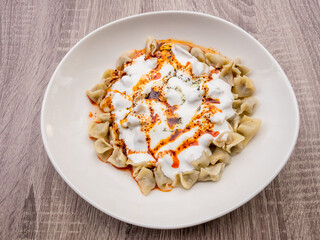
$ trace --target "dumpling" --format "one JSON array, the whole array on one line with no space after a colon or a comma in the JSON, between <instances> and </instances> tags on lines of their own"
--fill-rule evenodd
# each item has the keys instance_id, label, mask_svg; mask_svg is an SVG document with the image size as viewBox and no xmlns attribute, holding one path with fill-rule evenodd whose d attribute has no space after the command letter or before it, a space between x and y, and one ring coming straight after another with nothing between
<instances>
[{"instance_id":1,"label":"dumpling","mask_svg":"<svg viewBox=\"0 0 320 240\"><path fill-rule=\"evenodd\" d=\"M230 123L228 122L227 122L229 130L230 131L223 132L215 139L212 140L212 144L215 146L222 148L225 144L227 140L228 136L229 133L233 132L233 129Z\"/></svg>"},{"instance_id":2,"label":"dumpling","mask_svg":"<svg viewBox=\"0 0 320 240\"><path fill-rule=\"evenodd\" d=\"M232 61L232 65L231 69L233 76L240 76L241 75L241 71L237 68L235 63Z\"/></svg>"},{"instance_id":3,"label":"dumpling","mask_svg":"<svg viewBox=\"0 0 320 240\"><path fill-rule=\"evenodd\" d=\"M117 63L117 67L120 67L118 68L123 69L125 63L129 62L130 61L131 61L136 51L137 50L130 50L124 53L118 58Z\"/></svg>"},{"instance_id":4,"label":"dumpling","mask_svg":"<svg viewBox=\"0 0 320 240\"><path fill-rule=\"evenodd\" d=\"M227 165L229 164L231 160L231 156L227 152L222 149L218 147L217 146L210 157L210 161L211 165L215 165L217 162L221 162L226 164Z\"/></svg>"},{"instance_id":5,"label":"dumpling","mask_svg":"<svg viewBox=\"0 0 320 240\"><path fill-rule=\"evenodd\" d=\"M232 132L228 133L228 135L226 143L224 147L222 148L225 150L230 153L231 153L231 149L235 146L242 142L243 140L244 142L245 137L235 132Z\"/></svg>"},{"instance_id":6,"label":"dumpling","mask_svg":"<svg viewBox=\"0 0 320 240\"><path fill-rule=\"evenodd\" d=\"M219 181L223 172L225 165L224 163L217 163L216 165L210 166L206 168L202 168L200 171L199 178L198 180L201 181Z\"/></svg>"},{"instance_id":7,"label":"dumpling","mask_svg":"<svg viewBox=\"0 0 320 240\"><path fill-rule=\"evenodd\" d=\"M220 73L219 76L219 78L224 80L226 82L231 86L233 86L234 85L233 80L234 78L232 70L233 66L234 63L231 60L227 65L223 66L223 68Z\"/></svg>"},{"instance_id":8,"label":"dumpling","mask_svg":"<svg viewBox=\"0 0 320 240\"><path fill-rule=\"evenodd\" d=\"M162 190L165 191L171 190L171 186L173 181L169 178L165 176L161 169L161 167L160 163L158 163L156 168L154 168L154 174L157 186Z\"/></svg>"},{"instance_id":9,"label":"dumpling","mask_svg":"<svg viewBox=\"0 0 320 240\"><path fill-rule=\"evenodd\" d=\"M107 69L103 74L102 79L106 79L110 77L111 77L114 72L114 70L112 69Z\"/></svg>"},{"instance_id":10,"label":"dumpling","mask_svg":"<svg viewBox=\"0 0 320 240\"><path fill-rule=\"evenodd\" d=\"M236 131L241 120L241 116L240 118L239 114L234 114L234 116L232 118L228 119L229 122L234 131Z\"/></svg>"},{"instance_id":11,"label":"dumpling","mask_svg":"<svg viewBox=\"0 0 320 240\"><path fill-rule=\"evenodd\" d=\"M221 133L219 137L217 139L213 139L212 142L212 143L214 146L222 148L225 144L226 140L227 140L228 132L224 132L226 133Z\"/></svg>"},{"instance_id":12,"label":"dumpling","mask_svg":"<svg viewBox=\"0 0 320 240\"><path fill-rule=\"evenodd\" d=\"M111 156L109 157L108 162L112 163L115 166L119 168L123 168L127 166L126 161L127 163L127 158L125 154L124 154L122 149L117 146L114 145L113 147L114 149Z\"/></svg>"},{"instance_id":13,"label":"dumpling","mask_svg":"<svg viewBox=\"0 0 320 240\"><path fill-rule=\"evenodd\" d=\"M244 98L242 101L241 107L240 109L241 111L239 112L244 113L251 115L253 112L254 108L258 102L258 100L254 97L247 97L249 98Z\"/></svg>"},{"instance_id":14,"label":"dumpling","mask_svg":"<svg viewBox=\"0 0 320 240\"><path fill-rule=\"evenodd\" d=\"M111 79L112 81L112 76L115 71L113 69L109 69L105 71L102 77L102 81L101 82L107 86L109 86Z\"/></svg>"},{"instance_id":15,"label":"dumpling","mask_svg":"<svg viewBox=\"0 0 320 240\"><path fill-rule=\"evenodd\" d=\"M241 64L241 62L240 58L236 58L235 60L234 58L234 67L238 69L240 71L240 75L243 76L250 72L250 69L247 67Z\"/></svg>"},{"instance_id":16,"label":"dumpling","mask_svg":"<svg viewBox=\"0 0 320 240\"><path fill-rule=\"evenodd\" d=\"M218 147L220 147L225 150L229 153L231 153L231 149L237 145L245 139L246 138L238 133L234 132L229 131L231 132L226 132L222 134L221 135L220 137L212 142L214 144Z\"/></svg>"},{"instance_id":17,"label":"dumpling","mask_svg":"<svg viewBox=\"0 0 320 240\"><path fill-rule=\"evenodd\" d=\"M245 76L239 76L235 78L234 79L234 86L232 90L234 94L235 93L239 95L238 96L241 98L250 96L254 93L255 89L253 82L251 79Z\"/></svg>"},{"instance_id":18,"label":"dumpling","mask_svg":"<svg viewBox=\"0 0 320 240\"><path fill-rule=\"evenodd\" d=\"M149 55L153 56L157 49L158 44L157 43L155 39L151 37L148 37L146 41L146 54Z\"/></svg>"},{"instance_id":19,"label":"dumpling","mask_svg":"<svg viewBox=\"0 0 320 240\"><path fill-rule=\"evenodd\" d=\"M189 52L190 51L190 47L186 45L182 44L176 44L176 45Z\"/></svg>"},{"instance_id":20,"label":"dumpling","mask_svg":"<svg viewBox=\"0 0 320 240\"><path fill-rule=\"evenodd\" d=\"M104 96L105 96L107 87L104 83L99 83L95 85L91 90L87 90L86 93L89 98L94 102L98 104L99 104Z\"/></svg>"},{"instance_id":21,"label":"dumpling","mask_svg":"<svg viewBox=\"0 0 320 240\"><path fill-rule=\"evenodd\" d=\"M137 176L142 168L145 166L141 165L138 165L136 166L132 166L132 175L133 177L137 177ZM128 165L128 162L127 163Z\"/></svg>"},{"instance_id":22,"label":"dumpling","mask_svg":"<svg viewBox=\"0 0 320 240\"><path fill-rule=\"evenodd\" d=\"M174 187L179 186L181 186L186 189L190 189L197 181L199 176L199 171L194 171L196 170L182 173L181 172L176 175L174 181L173 180L173 185Z\"/></svg>"},{"instance_id":23,"label":"dumpling","mask_svg":"<svg viewBox=\"0 0 320 240\"><path fill-rule=\"evenodd\" d=\"M241 142L241 146L242 148L246 146L247 144L257 132L259 129L261 125L261 120L256 118L252 118L245 115L242 119L237 130L237 132L244 136L246 138Z\"/></svg>"},{"instance_id":24,"label":"dumpling","mask_svg":"<svg viewBox=\"0 0 320 240\"><path fill-rule=\"evenodd\" d=\"M200 158L195 160L191 162L191 164L196 170L200 170L198 169L206 167L210 164L209 154L207 152L203 152Z\"/></svg>"},{"instance_id":25,"label":"dumpling","mask_svg":"<svg viewBox=\"0 0 320 240\"><path fill-rule=\"evenodd\" d=\"M190 53L200 61L202 62L206 62L204 61L206 60L204 52L199 48L198 47L194 47L192 48Z\"/></svg>"},{"instance_id":26,"label":"dumpling","mask_svg":"<svg viewBox=\"0 0 320 240\"><path fill-rule=\"evenodd\" d=\"M94 142L94 148L97 154L102 161L107 162L108 159L112 153L113 148L104 138L100 138Z\"/></svg>"},{"instance_id":27,"label":"dumpling","mask_svg":"<svg viewBox=\"0 0 320 240\"><path fill-rule=\"evenodd\" d=\"M249 72L249 69L242 65L238 65L235 62L239 60L233 60L235 61L230 61L228 64L224 65L219 76L222 79L226 81L229 85L234 86L234 81L233 83L234 77L240 76L242 76L246 73ZM240 70L238 66L242 66L241 67Z\"/></svg>"},{"instance_id":28,"label":"dumpling","mask_svg":"<svg viewBox=\"0 0 320 240\"><path fill-rule=\"evenodd\" d=\"M247 67L243 65L237 64L236 67L240 70L241 74L241 76L243 76L250 72L250 69Z\"/></svg>"},{"instance_id":29,"label":"dumpling","mask_svg":"<svg viewBox=\"0 0 320 240\"><path fill-rule=\"evenodd\" d=\"M224 65L228 64L230 61L230 60L218 54L208 53L205 54L206 62L209 66L214 66L216 68L220 68Z\"/></svg>"},{"instance_id":30,"label":"dumpling","mask_svg":"<svg viewBox=\"0 0 320 240\"><path fill-rule=\"evenodd\" d=\"M108 134L109 122L101 123L96 123L94 122L90 124L88 131L90 136L97 139L100 138L105 138L107 135Z\"/></svg>"},{"instance_id":31,"label":"dumpling","mask_svg":"<svg viewBox=\"0 0 320 240\"><path fill-rule=\"evenodd\" d=\"M239 100L241 99L234 100L233 104L233 108L235 109L238 114L246 114L250 115L252 114L255 107L258 102L256 98L254 97L250 97Z\"/></svg>"},{"instance_id":32,"label":"dumpling","mask_svg":"<svg viewBox=\"0 0 320 240\"><path fill-rule=\"evenodd\" d=\"M139 173L140 171L143 167L148 168L153 168L155 167L155 163L153 162L147 162L135 163L130 159L128 157L127 163L126 161L127 165L131 165L132 167L133 172L132 173L133 177L136 177Z\"/></svg>"},{"instance_id":33,"label":"dumpling","mask_svg":"<svg viewBox=\"0 0 320 240\"><path fill-rule=\"evenodd\" d=\"M103 74L102 79L106 79L111 77L115 71L114 69L107 69Z\"/></svg>"},{"instance_id":34,"label":"dumpling","mask_svg":"<svg viewBox=\"0 0 320 240\"><path fill-rule=\"evenodd\" d=\"M104 112L109 113L111 112L113 107L112 105L110 106L111 97L108 94L106 97L101 100L103 101L101 101L99 106Z\"/></svg>"},{"instance_id":35,"label":"dumpling","mask_svg":"<svg viewBox=\"0 0 320 240\"><path fill-rule=\"evenodd\" d=\"M151 190L155 188L156 184L156 183L152 170L151 170L147 168L143 167L140 171L136 178L135 178L139 185L141 190L144 195L148 195L151 191Z\"/></svg>"},{"instance_id":36,"label":"dumpling","mask_svg":"<svg viewBox=\"0 0 320 240\"><path fill-rule=\"evenodd\" d=\"M109 113L103 113L98 116L98 117L101 121L102 122L109 122L110 124L111 120L111 114Z\"/></svg>"},{"instance_id":37,"label":"dumpling","mask_svg":"<svg viewBox=\"0 0 320 240\"><path fill-rule=\"evenodd\" d=\"M111 125L109 128L109 139L111 144L115 144L119 141L118 139L118 135L117 133Z\"/></svg>"}]
</instances>

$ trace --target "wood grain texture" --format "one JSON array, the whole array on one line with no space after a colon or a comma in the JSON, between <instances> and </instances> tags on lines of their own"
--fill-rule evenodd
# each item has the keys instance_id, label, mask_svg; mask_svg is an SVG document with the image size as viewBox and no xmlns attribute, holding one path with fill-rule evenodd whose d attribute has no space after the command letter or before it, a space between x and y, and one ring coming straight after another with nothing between
<instances>
[{"instance_id":1,"label":"wood grain texture","mask_svg":"<svg viewBox=\"0 0 320 240\"><path fill-rule=\"evenodd\" d=\"M0 239L319 239L320 233L320 67L320 10L319 1L295 0L262 0L258 1L248 0L216 1L204 0L190 1L128 0L112 1L96 0L88 1L72 0L68 1L56 0L1 1L0 6L0 173ZM263 191L242 207L216 220L194 227L176 230L155 230L136 227L111 218L88 204L67 186L51 165L43 146L40 133L40 114L41 104L46 87L54 70L62 58L75 43L87 34L98 27L112 21L129 15L158 10L186 10L202 12L221 17L243 28L261 42L280 63L294 88L299 103L301 120L300 135L295 149L289 161L275 180Z\"/></svg>"}]
</instances>

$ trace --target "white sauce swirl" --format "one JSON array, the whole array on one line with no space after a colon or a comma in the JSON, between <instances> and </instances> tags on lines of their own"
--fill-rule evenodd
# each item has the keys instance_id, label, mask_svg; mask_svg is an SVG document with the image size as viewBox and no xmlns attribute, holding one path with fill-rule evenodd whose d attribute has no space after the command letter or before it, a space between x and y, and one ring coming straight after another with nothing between
<instances>
[{"instance_id":1,"label":"white sauce swirl","mask_svg":"<svg viewBox=\"0 0 320 240\"><path fill-rule=\"evenodd\" d=\"M192 161L199 159L204 151L208 155L212 155L209 146L213 139L222 136L222 134L230 131L227 119L231 118L235 113L232 107L233 95L231 91L231 86L219 78L219 74L211 73L212 68L201 62L179 46L173 45L171 50L178 64L183 65L184 69L176 69L176 65L166 61L156 72L161 73L160 78L148 81L140 86L139 95L143 96L131 100L135 93L134 87L139 85L139 81L154 72L159 62L157 58L145 59L144 55L137 58L129 65L125 65L124 71L126 75L113 84L107 96L112 96L113 113L115 117L115 123L119 131L119 138L123 140L126 146L128 158L134 163L139 163L151 161L157 161L161 164L162 170L167 177L173 179L177 173L193 170ZM217 137L205 132L197 138L198 145L189 146L176 154L179 161L178 167L173 167L173 158L169 151L176 151L183 142L191 138L199 131L199 127L187 128L194 119L195 114L209 115L206 121L211 121L214 125L212 131L219 131ZM208 112L204 105L204 99L215 99L219 101L214 104L220 111ZM177 121L172 128L169 124L167 112L169 108L174 109L174 115ZM165 102L147 99L150 94L160 94L153 89L160 89ZM159 144L170 137L177 131L185 129L180 135L160 146ZM192 75L186 68L189 63ZM153 126L148 131L144 130L147 126ZM157 150L149 151L157 148Z\"/></svg>"}]
</instances>

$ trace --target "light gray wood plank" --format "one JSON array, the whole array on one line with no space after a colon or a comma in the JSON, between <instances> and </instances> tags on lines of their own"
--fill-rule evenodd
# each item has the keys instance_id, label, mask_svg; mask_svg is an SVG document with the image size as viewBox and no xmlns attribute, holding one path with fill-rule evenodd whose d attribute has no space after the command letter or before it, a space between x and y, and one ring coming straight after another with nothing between
<instances>
[{"instance_id":1,"label":"light gray wood plank","mask_svg":"<svg viewBox=\"0 0 320 240\"><path fill-rule=\"evenodd\" d=\"M148 1L107 1L99 0L89 1L73 0L67 1L57 0L5 1L1 0L0 5L0 174L0 239L196 239L316 239L320 234L320 113L320 73L319 69L320 61L320 13L319 1L284 0L254 1L211 1L207 0L189 1L152 0ZM241 27L258 39L280 63L294 88L299 103L301 120L300 135L295 149L288 163L275 180L262 192L242 207L216 220L190 228L175 230L156 230L141 228L115 220L92 207L69 188L55 171L49 160L43 147L40 132L40 110L44 91L54 70L64 55L74 44L91 31L104 24L120 18L144 12L175 9L203 12L221 17Z\"/></svg>"}]
</instances>

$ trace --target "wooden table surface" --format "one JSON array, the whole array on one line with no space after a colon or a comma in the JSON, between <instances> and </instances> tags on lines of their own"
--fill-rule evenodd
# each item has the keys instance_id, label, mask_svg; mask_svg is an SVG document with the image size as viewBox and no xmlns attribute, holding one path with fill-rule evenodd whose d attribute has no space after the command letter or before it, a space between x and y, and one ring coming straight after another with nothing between
<instances>
[{"instance_id":1,"label":"wooden table surface","mask_svg":"<svg viewBox=\"0 0 320 240\"><path fill-rule=\"evenodd\" d=\"M319 1L284 0L254 1L250 0L216 1L172 1L166 0L108 1L98 0L88 1L72 0L68 1L54 0L5 1L0 0L0 185L0 239L177 239L320 239L320 99L320 12ZM142 228L121 222L97 210L82 199L65 183L52 166L43 147L40 131L40 111L44 93L53 72L62 58L74 44L97 27L126 16L151 11L178 9L203 12L221 17L241 27L251 34L267 48L284 69L293 87L299 103L301 123L298 141L290 159L282 171L268 187L245 205L225 216L201 225L179 230L155 230Z\"/></svg>"}]
</instances>

